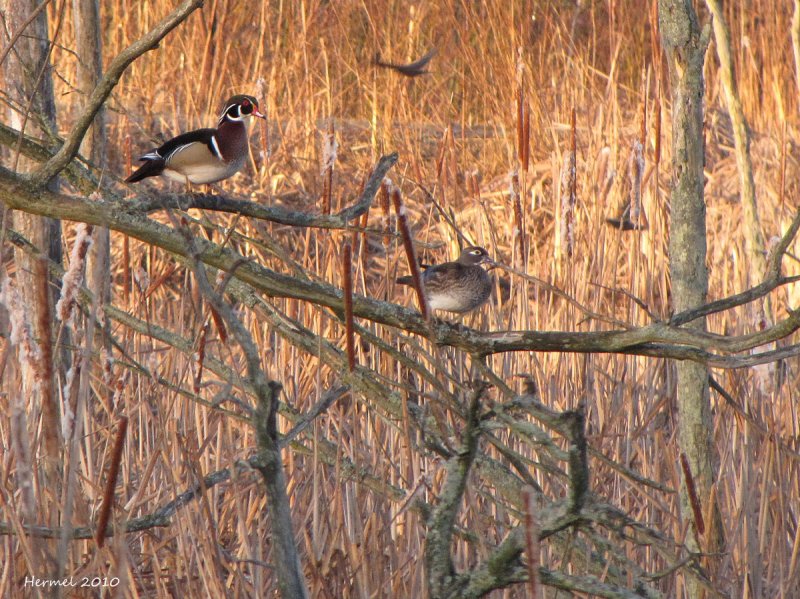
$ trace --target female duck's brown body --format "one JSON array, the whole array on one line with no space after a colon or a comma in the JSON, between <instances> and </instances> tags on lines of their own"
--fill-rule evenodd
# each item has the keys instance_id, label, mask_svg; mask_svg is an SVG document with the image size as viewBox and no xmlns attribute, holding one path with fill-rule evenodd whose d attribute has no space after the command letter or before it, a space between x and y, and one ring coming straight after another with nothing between
<instances>
[{"instance_id":1,"label":"female duck's brown body","mask_svg":"<svg viewBox=\"0 0 800 599\"><path fill-rule=\"evenodd\" d=\"M480 264L494 264L485 248L470 246L463 250L457 261L444 263L427 268L422 274L422 281L428 306L434 310L441 310L458 313L466 313L483 305L490 298L492 286L491 278ZM405 276L397 279L398 284L412 285L412 276Z\"/></svg>"}]
</instances>

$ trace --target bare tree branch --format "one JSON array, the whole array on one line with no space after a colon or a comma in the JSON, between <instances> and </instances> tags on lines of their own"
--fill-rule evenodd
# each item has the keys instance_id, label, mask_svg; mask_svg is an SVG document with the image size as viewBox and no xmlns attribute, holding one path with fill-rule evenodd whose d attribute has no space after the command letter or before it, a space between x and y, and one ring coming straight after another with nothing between
<instances>
[{"instance_id":1,"label":"bare tree branch","mask_svg":"<svg viewBox=\"0 0 800 599\"><path fill-rule=\"evenodd\" d=\"M447 478L429 525L426 539L425 556L429 594L434 599L442 599L461 596L461 589L466 581L463 576L458 576L455 571L452 559L451 542L457 517L467 482L467 478L477 452L479 438L481 434L481 398L489 386L480 380L471 394L465 430L462 434L462 447L458 455L450 460L447 467Z\"/></svg>"},{"instance_id":2,"label":"bare tree branch","mask_svg":"<svg viewBox=\"0 0 800 599\"><path fill-rule=\"evenodd\" d=\"M281 595L285 599L307 599L308 592L294 537L291 513L276 421L281 385L274 381L268 380L261 366L260 352L252 337L231 308L213 288L209 282L191 233L187 227L178 224L178 231L183 235L189 250L195 279L204 297L222 317L241 347L246 359L248 377L257 395L258 401L253 421L257 434L259 450L253 465L262 475L266 486L271 524L271 538L274 554L274 567ZM244 262L237 262L233 270L237 269Z\"/></svg>"},{"instance_id":3,"label":"bare tree branch","mask_svg":"<svg viewBox=\"0 0 800 599\"><path fill-rule=\"evenodd\" d=\"M39 186L43 186L64 169L77 154L83 139L95 116L102 107L127 67L144 53L157 47L160 41L171 31L181 23L194 11L203 5L204 0L183 0L185 1L141 38L129 46L113 59L89 98L84 110L77 120L62 146L55 155L31 175L31 180Z\"/></svg>"},{"instance_id":4,"label":"bare tree branch","mask_svg":"<svg viewBox=\"0 0 800 599\"><path fill-rule=\"evenodd\" d=\"M562 351L582 353L618 353L689 360L723 368L740 368L796 354L799 350L795 346L748 356L722 356L713 352L743 352L787 336L800 328L800 312L791 312L788 317L772 326L753 334L729 337L657 323L625 331L568 332L510 331L483 333L435 319L428 325L418 312L390 303L362 296L354 296L354 316L430 337L438 344L454 346L478 356L514 351ZM41 215L105 226L184 257L190 256L186 240L174 230L137 212L124 211L120 202L83 198L32 188L24 178L0 167L0 200L10 207ZM343 311L343 292L332 285L304 280L279 273L251 261L236 269L235 277L268 296L300 299L339 311ZM195 239L200 261L227 272L243 257L237 253L202 239ZM715 303L716 311L739 305L742 299L736 296ZM758 287L758 294L765 294L775 287L768 285Z\"/></svg>"},{"instance_id":5,"label":"bare tree branch","mask_svg":"<svg viewBox=\"0 0 800 599\"><path fill-rule=\"evenodd\" d=\"M269 206L248 200L235 199L213 194L160 194L126 202L126 211L146 213L167 208L186 210L194 208L239 214L243 216L299 227L336 228L348 228L348 223L368 210L386 174L398 159L397 152L382 157L375 167L363 191L355 203L335 215L313 214L289 210L276 206Z\"/></svg>"}]
</instances>

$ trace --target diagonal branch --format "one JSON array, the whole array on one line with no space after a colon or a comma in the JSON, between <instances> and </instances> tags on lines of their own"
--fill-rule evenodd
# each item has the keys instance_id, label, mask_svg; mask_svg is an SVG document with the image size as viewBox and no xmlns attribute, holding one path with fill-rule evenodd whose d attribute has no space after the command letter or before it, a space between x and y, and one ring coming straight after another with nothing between
<instances>
[{"instance_id":1,"label":"diagonal branch","mask_svg":"<svg viewBox=\"0 0 800 599\"><path fill-rule=\"evenodd\" d=\"M231 198L213 194L162 194L147 196L137 200L120 203L126 211L143 214L154 211L169 208L188 210L192 208L239 214L244 216L292 226L326 228L348 228L348 222L360 216L369 209L386 174L397 161L399 154L393 153L381 157L374 169L363 191L354 204L344 209L335 215L313 214L289 210L276 206L269 206L248 200Z\"/></svg>"},{"instance_id":2,"label":"diagonal branch","mask_svg":"<svg viewBox=\"0 0 800 599\"><path fill-rule=\"evenodd\" d=\"M258 402L254 419L259 448L254 466L262 475L266 487L271 523L270 538L274 555L275 570L282 598L290 599L308 599L308 593L293 533L292 517L281 453L280 441L276 423L281 385L267 378L262 368L260 351L253 338L232 309L211 286L191 233L187 227L177 223L177 219L169 213L184 238L189 251L195 279L203 296L222 317L243 351L247 365L247 376L257 394ZM234 272L245 262L237 262L229 272Z\"/></svg>"},{"instance_id":3,"label":"diagonal branch","mask_svg":"<svg viewBox=\"0 0 800 599\"><path fill-rule=\"evenodd\" d=\"M94 118L109 96L127 67L144 53L157 47L160 41L171 31L181 23L194 11L203 5L204 0L185 0L178 7L141 38L126 48L112 60L106 72L100 80L90 96L85 109L79 117L63 144L56 154L30 176L37 186L43 186L61 172L72 160L76 155L84 137Z\"/></svg>"},{"instance_id":4,"label":"diagonal branch","mask_svg":"<svg viewBox=\"0 0 800 599\"><path fill-rule=\"evenodd\" d=\"M553 351L583 353L618 353L689 360L724 368L737 368L796 354L800 350L797 346L750 356L723 356L713 352L742 352L787 336L800 328L800 311L794 312L771 327L753 334L730 337L676 327L666 323L654 323L637 329L587 332L499 331L484 333L438 320L427 323L417 312L392 303L356 295L353 302L354 316L431 338L437 344L457 347L477 356L516 351ZM161 248L178 256L191 257L191 251L184 237L171 228L144 215L121 210L119 202L84 198L34 188L27 179L0 166L0 200L11 208L35 214L105 226ZM304 280L268 269L252 260L235 268L235 278L270 296L298 299L339 311L343 310L343 291L329 284ZM204 239L194 239L199 259L205 264L224 271L230 271L244 259L239 253ZM759 293L767 293L771 287L759 287ZM725 302L714 305L717 310L726 308Z\"/></svg>"},{"instance_id":5,"label":"diagonal branch","mask_svg":"<svg viewBox=\"0 0 800 599\"><path fill-rule=\"evenodd\" d=\"M425 561L430 595L435 599L458 596L459 590L455 588L466 581L455 573L452 557L451 544L456 520L467 483L467 478L476 456L481 429L481 400L489 385L484 382L478 381L471 395L466 427L462 435L463 446L459 454L450 460L447 466L447 479L440 495L441 499L434 511L427 534L425 553Z\"/></svg>"}]
</instances>

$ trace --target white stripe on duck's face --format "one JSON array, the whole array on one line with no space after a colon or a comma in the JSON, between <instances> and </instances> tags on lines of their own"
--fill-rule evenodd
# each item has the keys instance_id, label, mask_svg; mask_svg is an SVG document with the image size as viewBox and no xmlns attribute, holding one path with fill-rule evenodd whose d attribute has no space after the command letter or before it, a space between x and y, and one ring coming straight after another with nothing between
<instances>
[{"instance_id":1,"label":"white stripe on duck's face","mask_svg":"<svg viewBox=\"0 0 800 599\"><path fill-rule=\"evenodd\" d=\"M248 115L242 114L240 104L232 104L227 106L220 118L220 122L226 119L231 121L240 122L245 120Z\"/></svg>"},{"instance_id":2,"label":"white stripe on duck's face","mask_svg":"<svg viewBox=\"0 0 800 599\"><path fill-rule=\"evenodd\" d=\"M254 98L242 96L237 96L237 101L229 103L223 111L219 119L220 126L224 121L239 122L246 122L247 118L255 114L261 117L262 115L258 113L257 104Z\"/></svg>"}]
</instances>

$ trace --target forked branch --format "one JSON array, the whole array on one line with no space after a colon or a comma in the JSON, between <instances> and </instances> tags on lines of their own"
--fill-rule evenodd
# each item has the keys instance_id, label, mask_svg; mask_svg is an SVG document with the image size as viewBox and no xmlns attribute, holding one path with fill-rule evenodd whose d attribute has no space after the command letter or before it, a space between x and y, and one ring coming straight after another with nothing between
<instances>
[{"instance_id":1,"label":"forked branch","mask_svg":"<svg viewBox=\"0 0 800 599\"><path fill-rule=\"evenodd\" d=\"M144 53L157 47L160 41L171 31L181 23L194 11L203 5L204 0L185 0L178 7L141 38L129 46L114 58L91 94L85 107L58 152L30 176L37 186L43 186L62 171L76 156L84 137L96 115L109 96L127 67Z\"/></svg>"}]
</instances>

